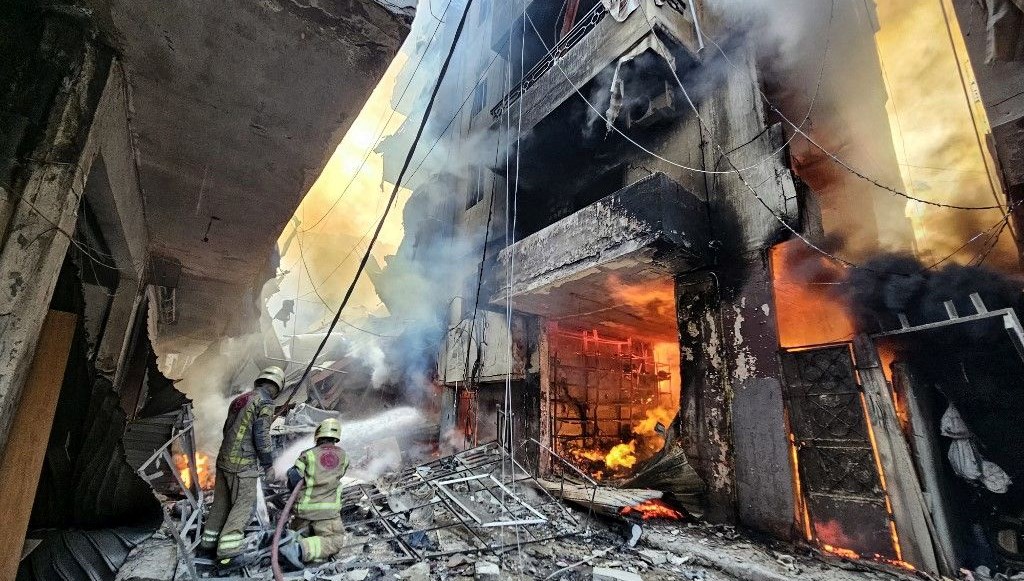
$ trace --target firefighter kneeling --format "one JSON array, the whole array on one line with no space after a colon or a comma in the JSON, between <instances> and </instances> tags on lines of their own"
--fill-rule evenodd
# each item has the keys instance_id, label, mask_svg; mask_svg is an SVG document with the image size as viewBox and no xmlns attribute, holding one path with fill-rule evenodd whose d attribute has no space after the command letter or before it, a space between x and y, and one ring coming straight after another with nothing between
<instances>
[{"instance_id":1,"label":"firefighter kneeling","mask_svg":"<svg viewBox=\"0 0 1024 581\"><path fill-rule=\"evenodd\" d=\"M344 543L344 533L343 522L340 515L342 488L340 481L347 471L349 460L345 451L336 445L340 440L340 425L337 419L330 418L323 421L315 431L315 446L303 452L288 473L288 485L293 489L301 481L304 487L295 506L292 529L299 530L308 525L310 534L301 538L298 544L293 543L283 546L280 554L294 569L301 569L304 564L329 559L339 552Z\"/></svg>"}]
</instances>

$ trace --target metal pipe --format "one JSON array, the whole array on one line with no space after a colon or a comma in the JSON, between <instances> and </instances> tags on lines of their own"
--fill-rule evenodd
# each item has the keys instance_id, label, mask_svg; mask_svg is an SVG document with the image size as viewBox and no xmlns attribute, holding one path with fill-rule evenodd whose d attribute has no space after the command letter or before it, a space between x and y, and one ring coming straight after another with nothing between
<instances>
[{"instance_id":1,"label":"metal pipe","mask_svg":"<svg viewBox=\"0 0 1024 581\"><path fill-rule=\"evenodd\" d=\"M303 482L299 482L294 488L285 505L278 520L272 540L271 551L271 564L275 581L283 581L283 574L280 568L279 561L279 543L283 531L284 525L287 521L293 506L299 494L303 488Z\"/></svg>"}]
</instances>

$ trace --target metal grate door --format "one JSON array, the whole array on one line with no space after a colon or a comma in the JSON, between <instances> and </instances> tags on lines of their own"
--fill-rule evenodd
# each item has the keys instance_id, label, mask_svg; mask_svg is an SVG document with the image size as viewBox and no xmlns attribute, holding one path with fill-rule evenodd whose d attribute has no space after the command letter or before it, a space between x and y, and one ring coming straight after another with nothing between
<instances>
[{"instance_id":1,"label":"metal grate door","mask_svg":"<svg viewBox=\"0 0 1024 581\"><path fill-rule=\"evenodd\" d=\"M842 345L799 351L784 351L781 356L789 421L796 453L801 492L813 535L820 544L853 551L864 556L895 557L890 515L871 440L861 390L854 369L850 346Z\"/></svg>"}]
</instances>

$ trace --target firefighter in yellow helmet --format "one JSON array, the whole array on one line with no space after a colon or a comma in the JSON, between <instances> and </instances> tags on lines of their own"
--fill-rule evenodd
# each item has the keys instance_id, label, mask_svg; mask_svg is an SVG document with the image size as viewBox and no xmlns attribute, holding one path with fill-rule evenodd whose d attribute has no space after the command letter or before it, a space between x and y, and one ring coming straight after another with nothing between
<instances>
[{"instance_id":1,"label":"firefighter in yellow helmet","mask_svg":"<svg viewBox=\"0 0 1024 581\"><path fill-rule=\"evenodd\" d=\"M299 482L303 482L303 489L299 494L295 507L292 528L299 531L308 525L309 533L301 538L298 544L290 544L281 548L281 554L287 562L297 569L308 563L327 560L338 552L344 544L344 530L341 512L342 478L348 469L349 460L345 451L337 446L341 433L339 420L329 417L319 425L315 432L315 446L300 454L294 465L288 472L289 487L293 489Z\"/></svg>"},{"instance_id":2,"label":"firefighter in yellow helmet","mask_svg":"<svg viewBox=\"0 0 1024 581\"><path fill-rule=\"evenodd\" d=\"M270 431L274 408L273 401L284 387L284 371L279 367L271 366L264 369L254 382L254 388L238 396L230 403L223 430L223 440L217 457L214 499L201 540L201 548L211 551L215 549L218 560L225 563L243 553L245 548L245 529L255 512L258 495L259 477L273 466L273 446Z\"/></svg>"}]
</instances>

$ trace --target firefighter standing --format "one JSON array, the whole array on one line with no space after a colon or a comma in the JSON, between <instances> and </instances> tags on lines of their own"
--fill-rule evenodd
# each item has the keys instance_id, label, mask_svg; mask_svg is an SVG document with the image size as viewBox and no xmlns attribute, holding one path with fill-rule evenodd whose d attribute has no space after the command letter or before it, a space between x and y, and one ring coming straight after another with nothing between
<instances>
[{"instance_id":1,"label":"firefighter standing","mask_svg":"<svg viewBox=\"0 0 1024 581\"><path fill-rule=\"evenodd\" d=\"M245 528L249 523L255 510L260 476L271 468L273 447L270 431L274 408L273 400L282 390L284 383L284 372L280 367L272 366L264 369L254 382L254 389L238 396L231 402L224 425L223 438L217 460L214 499L202 537L202 548L216 551L217 558L224 563L241 554L245 547Z\"/></svg>"},{"instance_id":2,"label":"firefighter standing","mask_svg":"<svg viewBox=\"0 0 1024 581\"><path fill-rule=\"evenodd\" d=\"M300 482L304 483L295 507L293 528L297 530L309 525L310 535L301 538L297 545L293 543L281 548L281 554L293 567L298 568L307 563L325 560L335 555L344 545L344 528L340 513L342 489L340 480L345 474L349 465L349 460L345 451L336 445L340 440L340 425L337 419L330 418L323 421L315 431L315 446L301 453L293 466L288 472L288 482L291 489Z\"/></svg>"}]
</instances>

